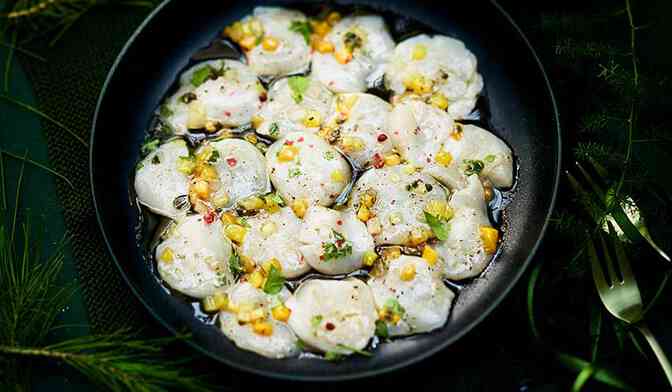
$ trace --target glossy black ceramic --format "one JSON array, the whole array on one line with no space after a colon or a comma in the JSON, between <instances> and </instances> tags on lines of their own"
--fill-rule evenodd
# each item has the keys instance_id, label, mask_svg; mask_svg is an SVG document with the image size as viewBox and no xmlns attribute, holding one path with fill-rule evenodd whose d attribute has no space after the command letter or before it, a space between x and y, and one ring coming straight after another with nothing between
<instances>
[{"instance_id":1,"label":"glossy black ceramic","mask_svg":"<svg viewBox=\"0 0 672 392\"><path fill-rule=\"evenodd\" d=\"M485 0L434 3L419 1L340 1L335 4L360 4L420 21L436 31L462 40L477 57L486 88L485 93L491 129L511 145L516 156L519 169L514 199L505 209L504 241L501 252L482 277L475 279L460 292L447 325L436 331L380 345L372 357L354 356L338 363L315 359L272 360L238 349L213 326L204 324L194 317L191 305L167 293L157 281L136 238L140 212L131 195L129 185L144 134L162 97L197 49L204 47L228 24L242 17L258 4L278 4L291 6L292 2L230 1L175 1L165 1L140 27L125 46L111 70L100 97L93 127L90 158L92 187L100 226L114 259L133 292L154 316L171 331L187 328L193 332L192 345L216 359L234 367L270 376L304 380L335 380L369 376L401 367L420 360L448 346L479 323L503 298L520 277L540 242L553 206L559 177L560 133L557 113L551 89L540 62L523 34L497 3Z\"/></svg>"}]
</instances>

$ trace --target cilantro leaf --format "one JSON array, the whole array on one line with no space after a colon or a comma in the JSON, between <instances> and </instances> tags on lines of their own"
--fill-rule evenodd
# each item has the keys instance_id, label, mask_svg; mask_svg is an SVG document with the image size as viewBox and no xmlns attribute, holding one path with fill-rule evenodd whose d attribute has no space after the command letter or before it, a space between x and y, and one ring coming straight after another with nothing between
<instances>
[{"instance_id":1,"label":"cilantro leaf","mask_svg":"<svg viewBox=\"0 0 672 392\"><path fill-rule=\"evenodd\" d=\"M321 315L316 315L311 318L311 325L313 328L317 328L319 326L323 319L323 316Z\"/></svg>"},{"instance_id":2,"label":"cilantro leaf","mask_svg":"<svg viewBox=\"0 0 672 392\"><path fill-rule=\"evenodd\" d=\"M479 160L463 160L466 165L465 174L468 176L475 174L480 174L484 167L484 165L483 161Z\"/></svg>"},{"instance_id":3,"label":"cilantro leaf","mask_svg":"<svg viewBox=\"0 0 672 392\"><path fill-rule=\"evenodd\" d=\"M310 44L310 36L313 31L312 27L308 21L300 21L296 20L291 22L289 29L291 31L300 34L304 37L306 44Z\"/></svg>"},{"instance_id":4,"label":"cilantro leaf","mask_svg":"<svg viewBox=\"0 0 672 392\"><path fill-rule=\"evenodd\" d=\"M197 70L192 74L191 83L194 87L198 87L203 84L206 80L210 78L213 73L213 69L209 65L204 67Z\"/></svg>"},{"instance_id":5,"label":"cilantro leaf","mask_svg":"<svg viewBox=\"0 0 672 392\"><path fill-rule=\"evenodd\" d=\"M309 87L310 81L306 77L300 76L293 76L288 78L288 84L292 92L292 97L296 103L300 103L303 99L303 95Z\"/></svg>"},{"instance_id":6,"label":"cilantro leaf","mask_svg":"<svg viewBox=\"0 0 672 392\"><path fill-rule=\"evenodd\" d=\"M290 178L294 178L300 176L302 173L300 169L298 168L290 168L288 172L288 174Z\"/></svg>"},{"instance_id":7,"label":"cilantro leaf","mask_svg":"<svg viewBox=\"0 0 672 392\"><path fill-rule=\"evenodd\" d=\"M152 152L157 149L160 143L160 139L153 139L141 145L141 154L146 155Z\"/></svg>"},{"instance_id":8,"label":"cilantro leaf","mask_svg":"<svg viewBox=\"0 0 672 392\"><path fill-rule=\"evenodd\" d=\"M447 240L449 231L449 226L447 222L440 219L429 213L425 211L424 213L427 223L430 227L433 232L439 240Z\"/></svg>"},{"instance_id":9,"label":"cilantro leaf","mask_svg":"<svg viewBox=\"0 0 672 392\"><path fill-rule=\"evenodd\" d=\"M216 163L220 157L220 154L218 150L213 150L210 155L210 156L208 160L209 163Z\"/></svg>"},{"instance_id":10,"label":"cilantro leaf","mask_svg":"<svg viewBox=\"0 0 672 392\"><path fill-rule=\"evenodd\" d=\"M229 267L232 273L237 277L243 273L243 269L241 264L240 262L240 258L236 253L232 253L229 259Z\"/></svg>"},{"instance_id":11,"label":"cilantro leaf","mask_svg":"<svg viewBox=\"0 0 672 392\"><path fill-rule=\"evenodd\" d=\"M334 230L332 230L333 235L336 241L332 243L322 243L323 251L322 260L325 261L342 258L352 254L352 244L350 241L346 240L344 236Z\"/></svg>"},{"instance_id":12,"label":"cilantro leaf","mask_svg":"<svg viewBox=\"0 0 672 392\"><path fill-rule=\"evenodd\" d=\"M384 308L388 310L394 314L398 314L401 318L402 317L404 316L406 312L403 306L394 298L390 298L384 303Z\"/></svg>"},{"instance_id":13,"label":"cilantro leaf","mask_svg":"<svg viewBox=\"0 0 672 392\"><path fill-rule=\"evenodd\" d=\"M166 118L172 116L174 113L167 104L164 104L160 106L159 113L161 117Z\"/></svg>"},{"instance_id":14,"label":"cilantro leaf","mask_svg":"<svg viewBox=\"0 0 672 392\"><path fill-rule=\"evenodd\" d=\"M324 358L328 361L332 361L333 362L342 360L345 357L341 354L336 352L331 351L327 351Z\"/></svg>"},{"instance_id":15,"label":"cilantro leaf","mask_svg":"<svg viewBox=\"0 0 672 392\"><path fill-rule=\"evenodd\" d=\"M375 335L381 338L385 339L389 337L389 333L388 329L387 324L385 321L381 320L376 320L375 325Z\"/></svg>"},{"instance_id":16,"label":"cilantro leaf","mask_svg":"<svg viewBox=\"0 0 672 392\"><path fill-rule=\"evenodd\" d=\"M274 295L280 292L284 286L285 279L280 272L275 266L271 266L266 282L263 288L263 291L268 294Z\"/></svg>"},{"instance_id":17,"label":"cilantro leaf","mask_svg":"<svg viewBox=\"0 0 672 392\"><path fill-rule=\"evenodd\" d=\"M274 138L277 138L279 135L279 128L278 124L274 122L274 123L271 124L269 130L269 135Z\"/></svg>"},{"instance_id":18,"label":"cilantro leaf","mask_svg":"<svg viewBox=\"0 0 672 392\"><path fill-rule=\"evenodd\" d=\"M490 163L494 162L496 158L495 155L491 154L484 156L484 161Z\"/></svg>"}]
</instances>

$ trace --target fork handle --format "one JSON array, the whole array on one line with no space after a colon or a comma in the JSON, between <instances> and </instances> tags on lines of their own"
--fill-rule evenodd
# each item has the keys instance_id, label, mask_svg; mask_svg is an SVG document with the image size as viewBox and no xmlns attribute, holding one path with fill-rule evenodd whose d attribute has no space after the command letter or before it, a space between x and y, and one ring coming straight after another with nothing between
<instances>
[{"instance_id":1,"label":"fork handle","mask_svg":"<svg viewBox=\"0 0 672 392\"><path fill-rule=\"evenodd\" d=\"M646 339L652 349L658 360L667 378L671 386L672 384L672 366L666 355L656 339L647 325L643 322L640 322L635 325Z\"/></svg>"}]
</instances>

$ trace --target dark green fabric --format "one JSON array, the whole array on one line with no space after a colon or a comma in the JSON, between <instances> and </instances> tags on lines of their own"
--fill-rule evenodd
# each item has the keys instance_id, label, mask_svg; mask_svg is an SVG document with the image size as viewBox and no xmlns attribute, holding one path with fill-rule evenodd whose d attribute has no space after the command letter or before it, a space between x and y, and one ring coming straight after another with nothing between
<instances>
[{"instance_id":1,"label":"dark green fabric","mask_svg":"<svg viewBox=\"0 0 672 392\"><path fill-rule=\"evenodd\" d=\"M33 49L46 58L46 62L37 61L29 57L22 57L21 63L31 79L40 109L67 126L89 143L90 128L99 92L109 70L122 46L147 13L147 8L107 7L93 10L77 23L52 47L41 44ZM76 187L74 191L62 181L57 181L57 192L63 208L67 231L71 238L72 248L90 323L94 331L100 332L121 327L137 328L144 324L140 305L125 285L108 253L97 224L90 191L88 149L65 131L52 123L43 121L43 130L47 140L50 159L53 169L67 174Z\"/></svg>"}]
</instances>

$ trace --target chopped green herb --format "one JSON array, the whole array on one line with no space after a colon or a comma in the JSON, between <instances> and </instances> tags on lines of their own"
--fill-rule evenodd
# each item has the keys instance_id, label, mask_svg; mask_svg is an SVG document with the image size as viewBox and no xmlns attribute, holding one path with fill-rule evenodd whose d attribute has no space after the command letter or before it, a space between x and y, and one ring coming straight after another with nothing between
<instances>
[{"instance_id":1,"label":"chopped green herb","mask_svg":"<svg viewBox=\"0 0 672 392\"><path fill-rule=\"evenodd\" d=\"M165 118L169 117L173 115L173 112L166 103L160 106L159 112L160 116Z\"/></svg>"},{"instance_id":2,"label":"chopped green herb","mask_svg":"<svg viewBox=\"0 0 672 392\"><path fill-rule=\"evenodd\" d=\"M323 254L320 258L324 261L341 258L352 254L352 244L350 241L346 240L344 236L334 230L332 230L333 235L336 241L332 243L323 243Z\"/></svg>"},{"instance_id":3,"label":"chopped green herb","mask_svg":"<svg viewBox=\"0 0 672 392\"><path fill-rule=\"evenodd\" d=\"M188 92L180 96L180 101L186 104L188 104L193 101L197 99L197 95L195 93L191 92Z\"/></svg>"},{"instance_id":4,"label":"chopped green herb","mask_svg":"<svg viewBox=\"0 0 672 392\"><path fill-rule=\"evenodd\" d=\"M387 324L385 321L381 320L376 320L375 327L375 335L381 338L386 339L389 337L389 333L388 329Z\"/></svg>"},{"instance_id":5,"label":"chopped green herb","mask_svg":"<svg viewBox=\"0 0 672 392\"><path fill-rule=\"evenodd\" d=\"M271 124L269 130L269 135L274 138L277 138L279 135L279 128L278 124L274 122L274 123Z\"/></svg>"},{"instance_id":6,"label":"chopped green herb","mask_svg":"<svg viewBox=\"0 0 672 392\"><path fill-rule=\"evenodd\" d=\"M290 178L294 178L300 176L302 173L300 169L298 168L290 168L288 172Z\"/></svg>"},{"instance_id":7,"label":"chopped green herb","mask_svg":"<svg viewBox=\"0 0 672 392\"><path fill-rule=\"evenodd\" d=\"M141 145L141 153L144 155L148 154L157 149L160 143L159 139L153 139Z\"/></svg>"},{"instance_id":8,"label":"chopped green herb","mask_svg":"<svg viewBox=\"0 0 672 392\"><path fill-rule=\"evenodd\" d=\"M348 350L360 355L370 357L373 355L372 353L364 350L357 349L353 347L348 346L344 344L338 344L337 347L344 350Z\"/></svg>"},{"instance_id":9,"label":"chopped green herb","mask_svg":"<svg viewBox=\"0 0 672 392\"><path fill-rule=\"evenodd\" d=\"M270 203L277 205L283 208L286 204L284 200L280 195L275 192L273 192L264 196L265 202L268 204L272 204Z\"/></svg>"},{"instance_id":10,"label":"chopped green herb","mask_svg":"<svg viewBox=\"0 0 672 392\"><path fill-rule=\"evenodd\" d=\"M351 52L358 48L361 48L363 43L362 38L353 32L347 32L344 37L344 43L347 49Z\"/></svg>"},{"instance_id":11,"label":"chopped green herb","mask_svg":"<svg viewBox=\"0 0 672 392\"><path fill-rule=\"evenodd\" d=\"M218 150L213 150L210 155L209 159L208 160L209 163L216 163L220 157L220 152L219 154Z\"/></svg>"},{"instance_id":12,"label":"chopped green herb","mask_svg":"<svg viewBox=\"0 0 672 392\"><path fill-rule=\"evenodd\" d=\"M439 218L425 211L424 214L427 223L430 227L433 232L439 240L446 240L448 237L449 229L449 225L446 221Z\"/></svg>"},{"instance_id":13,"label":"chopped green herb","mask_svg":"<svg viewBox=\"0 0 672 392\"><path fill-rule=\"evenodd\" d=\"M136 171L137 171L141 170L144 166L143 162L138 162L136 166Z\"/></svg>"},{"instance_id":14,"label":"chopped green herb","mask_svg":"<svg viewBox=\"0 0 672 392\"><path fill-rule=\"evenodd\" d=\"M217 70L208 65L204 67L197 70L192 74L191 83L194 87L198 87L203 84L207 80L216 78L218 75Z\"/></svg>"},{"instance_id":15,"label":"chopped green herb","mask_svg":"<svg viewBox=\"0 0 672 392\"><path fill-rule=\"evenodd\" d=\"M398 315L402 318L404 316L406 311L405 310L401 304L394 298L390 298L384 303L384 308L393 313Z\"/></svg>"},{"instance_id":16,"label":"chopped green herb","mask_svg":"<svg viewBox=\"0 0 672 392\"><path fill-rule=\"evenodd\" d=\"M293 76L288 78L288 84L292 92L292 97L296 103L302 102L304 93L305 93L309 86L310 82L306 77L300 76Z\"/></svg>"},{"instance_id":17,"label":"chopped green herb","mask_svg":"<svg viewBox=\"0 0 672 392\"><path fill-rule=\"evenodd\" d=\"M324 158L327 160L334 160L336 158L336 154L332 151L329 150L324 153Z\"/></svg>"},{"instance_id":18,"label":"chopped green herb","mask_svg":"<svg viewBox=\"0 0 672 392\"><path fill-rule=\"evenodd\" d=\"M264 284L263 291L268 294L274 295L280 292L284 286L285 280L281 273L275 266L271 266L270 270L267 277L266 283Z\"/></svg>"},{"instance_id":19,"label":"chopped green herb","mask_svg":"<svg viewBox=\"0 0 672 392\"><path fill-rule=\"evenodd\" d=\"M305 343L300 339L297 339L296 344L297 349L300 351L305 351L306 347Z\"/></svg>"},{"instance_id":20,"label":"chopped green herb","mask_svg":"<svg viewBox=\"0 0 672 392\"><path fill-rule=\"evenodd\" d=\"M196 161L195 157L191 156L184 156L178 157L177 164L177 170L181 173L186 175L190 175L196 167Z\"/></svg>"},{"instance_id":21,"label":"chopped green herb","mask_svg":"<svg viewBox=\"0 0 672 392\"><path fill-rule=\"evenodd\" d=\"M468 176L475 174L480 174L484 167L484 165L483 161L477 160L463 160L466 165L465 174Z\"/></svg>"},{"instance_id":22,"label":"chopped green herb","mask_svg":"<svg viewBox=\"0 0 672 392\"><path fill-rule=\"evenodd\" d=\"M426 183L420 179L419 179L406 186L406 191L420 194L424 194L432 191L433 187L431 184Z\"/></svg>"},{"instance_id":23,"label":"chopped green herb","mask_svg":"<svg viewBox=\"0 0 672 392\"><path fill-rule=\"evenodd\" d=\"M241 226L242 225L244 227L249 228L251 227L247 220L247 218L243 217L242 217L238 220Z\"/></svg>"},{"instance_id":24,"label":"chopped green herb","mask_svg":"<svg viewBox=\"0 0 672 392\"><path fill-rule=\"evenodd\" d=\"M314 328L320 327L319 326L323 319L323 316L321 315L316 315L311 318L311 326Z\"/></svg>"},{"instance_id":25,"label":"chopped green herb","mask_svg":"<svg viewBox=\"0 0 672 392\"><path fill-rule=\"evenodd\" d=\"M304 37L306 44L310 44L310 37L313 31L312 27L308 21L300 21L296 20L291 22L289 29L293 32L300 34Z\"/></svg>"},{"instance_id":26,"label":"chopped green herb","mask_svg":"<svg viewBox=\"0 0 672 392\"><path fill-rule=\"evenodd\" d=\"M344 357L343 355L332 351L327 351L324 358L328 361L330 361L334 362L342 360Z\"/></svg>"},{"instance_id":27,"label":"chopped green herb","mask_svg":"<svg viewBox=\"0 0 672 392\"><path fill-rule=\"evenodd\" d=\"M229 259L229 266L230 270L232 273L236 278L242 274L243 272L243 268L240 262L240 258L237 253L232 253Z\"/></svg>"},{"instance_id":28,"label":"chopped green herb","mask_svg":"<svg viewBox=\"0 0 672 392\"><path fill-rule=\"evenodd\" d=\"M495 155L490 154L484 157L484 161L490 163L494 162L496 158Z\"/></svg>"},{"instance_id":29,"label":"chopped green herb","mask_svg":"<svg viewBox=\"0 0 672 392\"><path fill-rule=\"evenodd\" d=\"M156 155L152 158L151 163L154 164L160 164L160 157L159 159L158 155Z\"/></svg>"}]
</instances>

